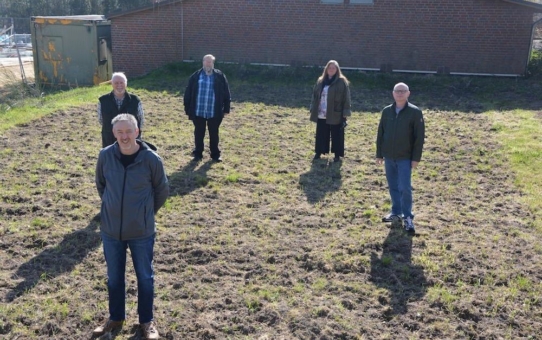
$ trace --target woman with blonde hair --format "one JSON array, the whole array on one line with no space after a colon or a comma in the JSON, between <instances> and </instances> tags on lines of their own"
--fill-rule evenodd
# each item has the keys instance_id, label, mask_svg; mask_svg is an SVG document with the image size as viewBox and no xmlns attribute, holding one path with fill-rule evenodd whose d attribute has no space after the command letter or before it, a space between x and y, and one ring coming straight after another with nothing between
<instances>
[{"instance_id":1,"label":"woman with blonde hair","mask_svg":"<svg viewBox=\"0 0 542 340\"><path fill-rule=\"evenodd\" d=\"M326 154L330 152L330 138L331 140L331 152L335 154L334 161L336 162L340 161L340 157L344 157L344 129L347 117L351 115L351 103L349 85L349 81L341 72L338 62L334 60L330 60L326 65L321 76L318 79L314 87L310 109L310 120L316 123L315 150L314 160L320 159L322 154Z\"/></svg>"}]
</instances>

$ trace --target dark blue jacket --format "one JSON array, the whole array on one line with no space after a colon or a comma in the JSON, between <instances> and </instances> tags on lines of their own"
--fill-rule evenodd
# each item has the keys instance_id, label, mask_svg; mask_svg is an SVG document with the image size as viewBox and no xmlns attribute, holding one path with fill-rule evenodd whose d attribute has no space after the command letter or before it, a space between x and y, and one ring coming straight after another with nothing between
<instances>
[{"instance_id":1,"label":"dark blue jacket","mask_svg":"<svg viewBox=\"0 0 542 340\"><path fill-rule=\"evenodd\" d=\"M214 110L214 117L222 119L225 113L230 113L231 96L228 82L226 76L219 70L213 68L214 78L214 93L215 97ZM202 68L191 75L183 97L184 110L191 121L195 115L196 111L198 91L198 82L201 72L205 72Z\"/></svg>"},{"instance_id":2,"label":"dark blue jacket","mask_svg":"<svg viewBox=\"0 0 542 340\"><path fill-rule=\"evenodd\" d=\"M154 216L169 196L169 188L168 181L161 158L143 142L137 141L140 146L140 151L132 164L125 168L120 160L121 154L117 142L101 150L98 159L95 179L98 192L102 201L101 208L101 231L113 238L120 240L138 239L152 236L156 231L155 220Z\"/></svg>"}]
</instances>

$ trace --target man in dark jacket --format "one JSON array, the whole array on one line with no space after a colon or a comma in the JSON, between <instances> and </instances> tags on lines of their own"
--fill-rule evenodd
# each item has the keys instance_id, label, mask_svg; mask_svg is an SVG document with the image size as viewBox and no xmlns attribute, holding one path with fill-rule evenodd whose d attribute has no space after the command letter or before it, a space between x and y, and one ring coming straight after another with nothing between
<instances>
[{"instance_id":1,"label":"man in dark jacket","mask_svg":"<svg viewBox=\"0 0 542 340\"><path fill-rule=\"evenodd\" d=\"M224 115L230 113L230 105L231 99L229 85L226 76L219 70L214 68L215 57L209 54L203 57L203 67L190 76L183 98L185 112L194 125L195 148L193 151L194 160L198 161L203 158L205 130L208 129L210 140L210 153L213 160L218 162L222 161L219 146L219 129Z\"/></svg>"},{"instance_id":2,"label":"man in dark jacket","mask_svg":"<svg viewBox=\"0 0 542 340\"><path fill-rule=\"evenodd\" d=\"M136 118L140 132L142 131L144 122L144 113L141 101L137 96L126 91L127 79L123 73L117 72L112 75L111 81L113 89L110 93L100 97L97 109L99 122L102 126L102 148L113 144L116 140L113 134L111 122L114 117L121 113L130 113ZM141 132L138 137L141 137Z\"/></svg>"},{"instance_id":3,"label":"man in dark jacket","mask_svg":"<svg viewBox=\"0 0 542 340\"><path fill-rule=\"evenodd\" d=\"M101 225L100 229L107 268L107 284L109 296L109 317L104 324L94 330L94 335L102 335L121 327L125 319L125 280L126 250L129 246L137 279L139 324L140 323L145 339L157 339L159 335L153 317L154 282L153 259L153 250L156 230L155 215L165 202L169 194L168 182L161 158L143 142L136 139L139 133L135 117L130 114L121 114L112 119L113 131L117 142L101 150L99 154L96 171L96 186L101 199Z\"/></svg>"},{"instance_id":4,"label":"man in dark jacket","mask_svg":"<svg viewBox=\"0 0 542 340\"><path fill-rule=\"evenodd\" d=\"M386 176L392 203L392 212L384 217L382 221L397 224L404 222L404 227L407 232L414 233L415 228L413 223L411 173L418 165L421 160L425 134L425 129L422 111L407 101L410 94L408 86L403 83L399 83L394 86L393 95L395 102L383 109L378 129L376 145L376 160L377 164L385 163Z\"/></svg>"}]
</instances>

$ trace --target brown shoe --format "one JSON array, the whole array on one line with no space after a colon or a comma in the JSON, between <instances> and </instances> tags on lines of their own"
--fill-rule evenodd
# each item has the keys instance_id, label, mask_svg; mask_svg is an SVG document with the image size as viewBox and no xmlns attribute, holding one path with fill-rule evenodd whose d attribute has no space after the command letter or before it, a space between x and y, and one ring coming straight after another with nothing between
<instances>
[{"instance_id":1,"label":"brown shoe","mask_svg":"<svg viewBox=\"0 0 542 340\"><path fill-rule=\"evenodd\" d=\"M115 321L108 319L104 324L94 329L93 334L96 336L100 336L106 333L109 333L118 329L121 329L123 325L124 321Z\"/></svg>"},{"instance_id":2,"label":"brown shoe","mask_svg":"<svg viewBox=\"0 0 542 340\"><path fill-rule=\"evenodd\" d=\"M147 339L159 339L159 334L156 327L156 323L154 321L150 321L150 322L142 324L140 324L141 329L143 333L144 338Z\"/></svg>"}]
</instances>

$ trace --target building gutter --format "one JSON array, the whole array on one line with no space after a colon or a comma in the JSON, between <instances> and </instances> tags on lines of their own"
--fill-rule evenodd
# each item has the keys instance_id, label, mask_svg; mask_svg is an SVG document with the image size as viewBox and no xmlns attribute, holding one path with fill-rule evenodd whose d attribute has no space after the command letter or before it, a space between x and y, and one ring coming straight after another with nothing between
<instances>
[{"instance_id":1,"label":"building gutter","mask_svg":"<svg viewBox=\"0 0 542 340\"><path fill-rule=\"evenodd\" d=\"M469 76L479 76L498 77L520 77L523 75L519 74L502 74L482 73L477 73L457 72L449 72L449 75Z\"/></svg>"},{"instance_id":2,"label":"building gutter","mask_svg":"<svg viewBox=\"0 0 542 340\"><path fill-rule=\"evenodd\" d=\"M450 72L446 75L470 76L479 76L502 77L518 77L522 75L518 74L503 74L481 73L457 72ZM395 69L391 71L394 73L401 73L422 74L438 74L438 71L418 70L411 70ZM365 68L345 67L341 67L342 70L348 70L371 71L375 71L377 72L381 70L378 68Z\"/></svg>"},{"instance_id":3,"label":"building gutter","mask_svg":"<svg viewBox=\"0 0 542 340\"><path fill-rule=\"evenodd\" d=\"M499 77L521 77L521 74L504 74L482 73L456 72L450 72L445 75L470 76L476 76ZM438 71L416 70L411 70L395 69L390 72L397 73L426 74L438 74ZM341 70L362 71L368 71L381 72L380 68L372 68L350 67L341 67ZM249 63L249 65L260 66L283 67L291 67L291 65L287 64L261 63ZM182 62L189 63L195 62L195 60L182 60ZM220 62L226 64L241 64L237 62ZM303 66L306 67L314 67L312 66Z\"/></svg>"}]
</instances>

